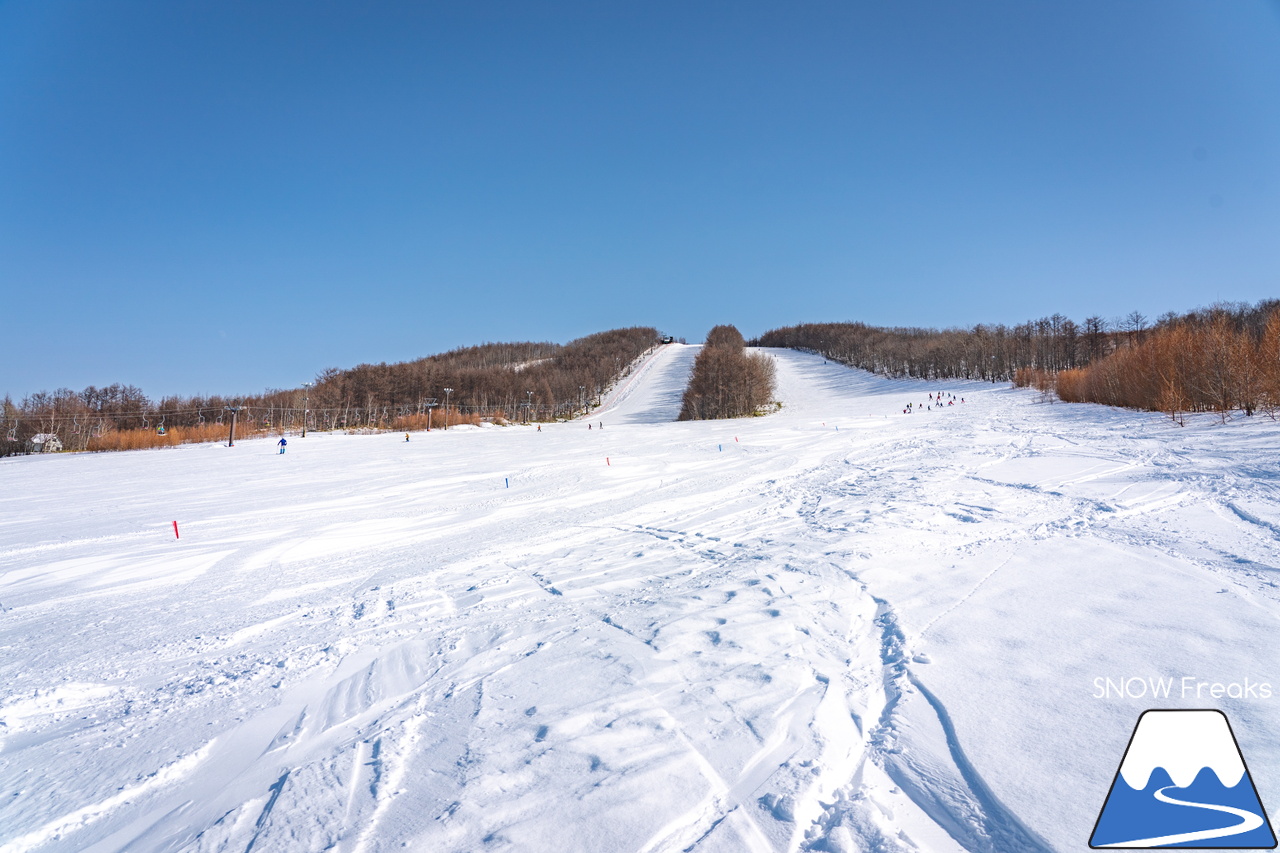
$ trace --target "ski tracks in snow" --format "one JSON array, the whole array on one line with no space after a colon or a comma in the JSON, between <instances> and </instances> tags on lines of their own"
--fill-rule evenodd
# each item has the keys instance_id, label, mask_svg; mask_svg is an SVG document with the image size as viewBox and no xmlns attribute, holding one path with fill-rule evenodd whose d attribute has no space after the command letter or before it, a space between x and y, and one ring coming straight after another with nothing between
<instances>
[{"instance_id":1,"label":"ski tracks in snow","mask_svg":"<svg viewBox=\"0 0 1280 853\"><path fill-rule=\"evenodd\" d=\"M1006 769L992 766L953 674L992 671L947 654L963 636L1035 584L1020 555L1049 543L1102 543L1125 554L1164 548L1180 570L1212 574L1261 612L1280 613L1275 471L1183 452L1150 422L1023 406L1013 391L973 391L966 408L896 414L928 386L875 379L797 354L778 354L784 413L742 424L651 424L640 405L660 378L672 387L693 348L659 351L612 398L630 423L588 433L580 423L486 434L455 431L384 448L375 437L317 438L315 454L345 454L239 512L240 481L228 480L184 533L182 556L106 525L84 539L15 547L0 564L6 618L31 649L0 712L0 770L16 794L0 804L4 853L147 851L465 851L564 850L1004 853L1053 850L1034 830ZM205 450L131 458L197 460ZM38 781L21 771L22 761L49 768ZM1140 422L1153 434L1116 436Z\"/></svg>"}]
</instances>

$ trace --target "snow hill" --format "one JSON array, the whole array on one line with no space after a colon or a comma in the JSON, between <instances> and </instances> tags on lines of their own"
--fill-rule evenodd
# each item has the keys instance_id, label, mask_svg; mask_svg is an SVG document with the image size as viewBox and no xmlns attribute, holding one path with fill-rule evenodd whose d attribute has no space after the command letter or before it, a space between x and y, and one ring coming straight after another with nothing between
<instances>
[{"instance_id":1,"label":"snow hill","mask_svg":"<svg viewBox=\"0 0 1280 853\"><path fill-rule=\"evenodd\" d=\"M1174 425L1159 415L1042 403L1035 393L976 383L889 381L798 353L776 351L782 412L768 417L724 422L672 423L695 347L661 347L587 424L461 429L404 435L292 437L283 457L270 439L116 454L12 458L0 466L0 851L637 851L1083 851L1137 718L1146 707L1221 708L1229 717L1263 803L1280 809L1280 673L1276 673L1280 552L1280 425L1262 417ZM966 401L928 410L937 391Z\"/></svg>"}]
</instances>

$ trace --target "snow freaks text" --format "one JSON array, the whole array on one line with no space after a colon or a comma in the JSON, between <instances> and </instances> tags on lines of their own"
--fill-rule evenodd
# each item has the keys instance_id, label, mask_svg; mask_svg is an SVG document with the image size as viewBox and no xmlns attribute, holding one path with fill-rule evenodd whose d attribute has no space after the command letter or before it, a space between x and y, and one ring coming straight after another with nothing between
<instances>
[{"instance_id":1,"label":"snow freaks text","mask_svg":"<svg viewBox=\"0 0 1280 853\"><path fill-rule=\"evenodd\" d=\"M1204 700L1227 698L1267 700L1273 698L1273 689L1270 683L1254 681L1247 677L1240 681L1225 682L1210 681L1194 676L1170 677L1098 677L1093 680L1093 699L1165 699L1174 698Z\"/></svg>"}]
</instances>

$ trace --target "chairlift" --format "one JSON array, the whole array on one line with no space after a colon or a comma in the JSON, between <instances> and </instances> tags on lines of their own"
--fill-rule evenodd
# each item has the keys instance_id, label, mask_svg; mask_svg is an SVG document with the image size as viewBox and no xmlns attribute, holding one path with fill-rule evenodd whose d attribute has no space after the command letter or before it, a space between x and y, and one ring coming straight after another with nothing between
<instances>
[{"instance_id":1,"label":"chairlift","mask_svg":"<svg viewBox=\"0 0 1280 853\"><path fill-rule=\"evenodd\" d=\"M166 416L162 415L161 420L156 429L157 435L166 435L165 418Z\"/></svg>"},{"instance_id":2,"label":"chairlift","mask_svg":"<svg viewBox=\"0 0 1280 853\"><path fill-rule=\"evenodd\" d=\"M9 429L7 435L7 441L16 441L16 434L19 423L16 419L14 422L14 426Z\"/></svg>"}]
</instances>

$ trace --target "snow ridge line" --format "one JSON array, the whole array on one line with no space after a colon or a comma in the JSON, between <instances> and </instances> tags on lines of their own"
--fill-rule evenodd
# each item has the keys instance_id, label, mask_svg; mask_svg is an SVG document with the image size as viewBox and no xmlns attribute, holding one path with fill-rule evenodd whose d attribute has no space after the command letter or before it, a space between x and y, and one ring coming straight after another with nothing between
<instances>
[{"instance_id":1,"label":"snow ridge line","mask_svg":"<svg viewBox=\"0 0 1280 853\"><path fill-rule=\"evenodd\" d=\"M990 848L993 853L1013 849L1031 853L1054 853L1048 842L1020 821L997 797L964 753L949 713L943 703L908 669L906 675L911 684L917 689L933 709L945 734L953 762L970 788L984 808L985 827L996 845Z\"/></svg>"},{"instance_id":2,"label":"snow ridge line","mask_svg":"<svg viewBox=\"0 0 1280 853\"><path fill-rule=\"evenodd\" d=\"M211 740L195 752L188 754L157 770L135 785L123 788L114 795L99 803L84 807L6 844L0 848L0 853L26 853L52 841L59 840L71 833L84 828L106 816L118 807L127 804L156 789L165 787L188 774L208 757L215 740Z\"/></svg>"},{"instance_id":3,"label":"snow ridge line","mask_svg":"<svg viewBox=\"0 0 1280 853\"><path fill-rule=\"evenodd\" d=\"M882 654L886 702L875 730L868 739L875 761L919 808L970 853L1054 853L1052 846L1024 825L994 794L963 751L957 731L944 703L921 682L907 665L906 637L893 610L885 600L873 596L878 608L876 622L882 629ZM913 691L923 697L943 733L949 756L930 755L923 749L903 750L898 743L911 744L898 720ZM959 778L946 779L952 770Z\"/></svg>"},{"instance_id":4,"label":"snow ridge line","mask_svg":"<svg viewBox=\"0 0 1280 853\"><path fill-rule=\"evenodd\" d=\"M291 771L286 769L274 784L269 787L270 795L255 824L254 833L243 853L251 853L266 827L271 814L288 779Z\"/></svg>"},{"instance_id":5,"label":"snow ridge line","mask_svg":"<svg viewBox=\"0 0 1280 853\"><path fill-rule=\"evenodd\" d=\"M1275 536L1280 536L1280 526L1264 520L1245 510L1240 507L1233 501L1226 501L1225 506L1241 520L1261 528L1269 532Z\"/></svg>"}]
</instances>

